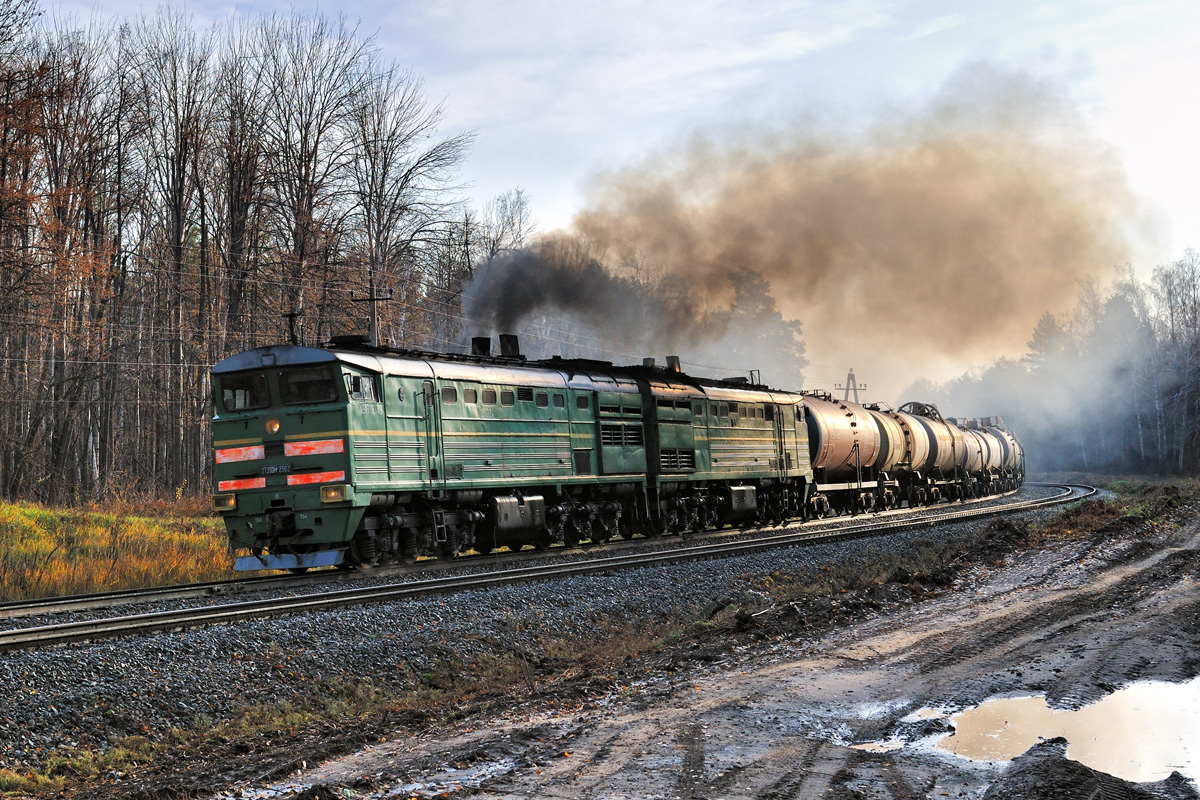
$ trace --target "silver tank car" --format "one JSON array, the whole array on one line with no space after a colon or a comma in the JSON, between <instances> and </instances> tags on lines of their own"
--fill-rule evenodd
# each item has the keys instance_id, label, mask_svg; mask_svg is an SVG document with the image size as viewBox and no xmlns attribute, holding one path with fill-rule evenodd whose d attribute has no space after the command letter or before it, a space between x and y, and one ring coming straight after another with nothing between
<instances>
[{"instance_id":1,"label":"silver tank car","mask_svg":"<svg viewBox=\"0 0 1200 800\"><path fill-rule=\"evenodd\" d=\"M963 447L958 465L965 473L972 474L983 471L990 457L990 449L989 444L979 432L973 430L960 428L963 440Z\"/></svg>"},{"instance_id":2,"label":"silver tank car","mask_svg":"<svg viewBox=\"0 0 1200 800\"><path fill-rule=\"evenodd\" d=\"M1001 470L1004 465L1003 447L1000 438L990 431L981 427L974 427L973 429L977 436L981 437L987 445L987 454L983 466L984 471L995 472Z\"/></svg>"},{"instance_id":3,"label":"silver tank car","mask_svg":"<svg viewBox=\"0 0 1200 800\"><path fill-rule=\"evenodd\" d=\"M1009 470L1016 470L1020 468L1023 462L1024 455L1022 446L1013 434L1005 428L1002 420L998 417L989 417L979 420L985 431L996 437L999 441L1002 449L1002 468Z\"/></svg>"},{"instance_id":4,"label":"silver tank car","mask_svg":"<svg viewBox=\"0 0 1200 800\"><path fill-rule=\"evenodd\" d=\"M910 402L901 407L900 412L912 415L928 434L930 445L930 451L928 459L920 470L930 472L937 469L944 475L953 475L960 464L964 447L963 430L943 420L935 405L916 402Z\"/></svg>"},{"instance_id":5,"label":"silver tank car","mask_svg":"<svg viewBox=\"0 0 1200 800\"><path fill-rule=\"evenodd\" d=\"M886 472L920 470L928 460L930 451L930 438L926 429L914 416L894 410L882 404L873 404L866 407L879 426L884 443L882 450L886 456L880 458L879 469Z\"/></svg>"},{"instance_id":6,"label":"silver tank car","mask_svg":"<svg viewBox=\"0 0 1200 800\"><path fill-rule=\"evenodd\" d=\"M893 417L877 409L864 407L879 430L880 438L880 453L875 465L880 472L889 472L905 461L907 451L904 430L899 421Z\"/></svg>"},{"instance_id":7,"label":"silver tank car","mask_svg":"<svg viewBox=\"0 0 1200 800\"><path fill-rule=\"evenodd\" d=\"M824 468L826 476L845 475L874 466L881 450L881 434L873 416L863 407L853 403L836 400L826 394L805 394L802 401L807 422L812 468L817 469Z\"/></svg>"}]
</instances>

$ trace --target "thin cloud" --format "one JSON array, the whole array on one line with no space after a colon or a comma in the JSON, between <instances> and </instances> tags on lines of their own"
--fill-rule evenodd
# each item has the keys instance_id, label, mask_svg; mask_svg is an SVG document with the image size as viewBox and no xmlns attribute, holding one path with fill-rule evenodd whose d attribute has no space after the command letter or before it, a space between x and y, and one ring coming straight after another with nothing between
<instances>
[{"instance_id":1,"label":"thin cloud","mask_svg":"<svg viewBox=\"0 0 1200 800\"><path fill-rule=\"evenodd\" d=\"M968 18L961 14L953 14L938 17L926 22L904 38L904 41L916 40L958 27L968 22Z\"/></svg>"}]
</instances>

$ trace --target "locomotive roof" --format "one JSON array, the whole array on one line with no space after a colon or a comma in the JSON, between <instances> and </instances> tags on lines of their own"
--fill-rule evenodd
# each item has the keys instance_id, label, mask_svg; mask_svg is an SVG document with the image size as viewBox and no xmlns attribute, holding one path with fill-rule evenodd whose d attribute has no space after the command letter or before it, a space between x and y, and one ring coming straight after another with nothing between
<instances>
[{"instance_id":1,"label":"locomotive roof","mask_svg":"<svg viewBox=\"0 0 1200 800\"><path fill-rule=\"evenodd\" d=\"M220 361L212 367L213 374L219 374L276 367L323 363L347 363L374 372L423 378L436 377L451 380L466 380L488 383L587 389L637 393L636 381L619 374L618 370L602 371L600 362L588 362L586 371L565 368L582 366L571 362L526 362L522 359L486 358L443 360L437 354L414 351L410 354L365 352L359 349L321 348L293 345L277 345L243 351Z\"/></svg>"},{"instance_id":2,"label":"locomotive roof","mask_svg":"<svg viewBox=\"0 0 1200 800\"><path fill-rule=\"evenodd\" d=\"M213 374L218 374L265 368L341 361L351 363L372 370L380 370L379 361L375 356L359 353L348 353L297 345L277 345L247 350L228 357L216 363L212 368Z\"/></svg>"},{"instance_id":3,"label":"locomotive roof","mask_svg":"<svg viewBox=\"0 0 1200 800\"><path fill-rule=\"evenodd\" d=\"M752 402L795 403L795 395L763 386L699 378L662 367L622 366L596 360L555 358L530 362L521 357L483 357L361 347L331 347L319 348L297 345L275 345L246 350L219 361L211 370L217 374L285 366L337 362L350 364L373 372L425 378L429 377L490 383L586 389L636 393L639 379L647 382L655 393L677 393L702 394L710 398Z\"/></svg>"}]
</instances>

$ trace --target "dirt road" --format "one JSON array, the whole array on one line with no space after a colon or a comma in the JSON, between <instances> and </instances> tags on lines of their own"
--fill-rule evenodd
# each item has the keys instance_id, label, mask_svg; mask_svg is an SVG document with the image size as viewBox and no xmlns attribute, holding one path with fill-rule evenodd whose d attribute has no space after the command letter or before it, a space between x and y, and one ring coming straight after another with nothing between
<instances>
[{"instance_id":1,"label":"dirt road","mask_svg":"<svg viewBox=\"0 0 1200 800\"><path fill-rule=\"evenodd\" d=\"M951 730L947 721L921 709L956 711L1001 693L1045 694L1052 707L1080 707L1136 679L1183 681L1200 674L1199 522L1166 532L1128 529L1090 539L1017 552L1004 563L971 569L952 590L908 607L862 615L849 625L812 631L788 608L762 615L719 654L694 644L669 654L652 677L631 685L612 675L612 689L576 703L548 705L544 698L451 730L404 735L347 758L307 770L296 778L308 797L359 796L523 798L811 798L1063 797L1088 799L1198 796L1179 774L1159 783L1134 785L1063 758L1064 742L1043 743L1009 766L962 759L932 746L937 734ZM890 752L852 747L883 740L906 745Z\"/></svg>"}]
</instances>

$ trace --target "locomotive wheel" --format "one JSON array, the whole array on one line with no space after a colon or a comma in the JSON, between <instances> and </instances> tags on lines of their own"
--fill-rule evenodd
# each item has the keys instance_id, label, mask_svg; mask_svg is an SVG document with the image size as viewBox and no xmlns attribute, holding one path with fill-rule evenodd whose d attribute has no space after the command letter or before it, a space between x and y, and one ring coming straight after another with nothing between
<instances>
[{"instance_id":1,"label":"locomotive wheel","mask_svg":"<svg viewBox=\"0 0 1200 800\"><path fill-rule=\"evenodd\" d=\"M521 551L524 543L516 542L511 542L506 546L510 551L515 553Z\"/></svg>"},{"instance_id":2,"label":"locomotive wheel","mask_svg":"<svg viewBox=\"0 0 1200 800\"><path fill-rule=\"evenodd\" d=\"M372 566L377 556L374 538L356 536L350 540L346 558L351 565L358 566L363 565Z\"/></svg>"},{"instance_id":3,"label":"locomotive wheel","mask_svg":"<svg viewBox=\"0 0 1200 800\"><path fill-rule=\"evenodd\" d=\"M580 532L573 520L567 520L563 529L563 542L566 547L574 547L578 546L581 540Z\"/></svg>"},{"instance_id":4,"label":"locomotive wheel","mask_svg":"<svg viewBox=\"0 0 1200 800\"><path fill-rule=\"evenodd\" d=\"M303 574L307 572L309 568L307 567L297 567L295 568L288 568L288 572L295 575L299 575Z\"/></svg>"},{"instance_id":5,"label":"locomotive wheel","mask_svg":"<svg viewBox=\"0 0 1200 800\"><path fill-rule=\"evenodd\" d=\"M551 543L550 534L548 530L543 530L538 532L530 542L535 549L539 551L544 551L548 549Z\"/></svg>"}]
</instances>

